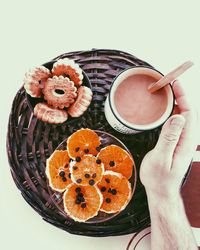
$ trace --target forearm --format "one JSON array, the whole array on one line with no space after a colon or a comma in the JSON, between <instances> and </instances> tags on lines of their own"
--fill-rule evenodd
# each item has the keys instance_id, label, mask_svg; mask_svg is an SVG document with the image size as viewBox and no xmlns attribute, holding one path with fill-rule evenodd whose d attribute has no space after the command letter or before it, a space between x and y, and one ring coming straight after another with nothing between
<instances>
[{"instance_id":1,"label":"forearm","mask_svg":"<svg viewBox=\"0 0 200 250\"><path fill-rule=\"evenodd\" d=\"M196 250L198 249L189 224L186 216L182 200L179 194L177 197L162 198L157 196L153 194L147 194L151 219L151 249L154 250Z\"/></svg>"}]
</instances>

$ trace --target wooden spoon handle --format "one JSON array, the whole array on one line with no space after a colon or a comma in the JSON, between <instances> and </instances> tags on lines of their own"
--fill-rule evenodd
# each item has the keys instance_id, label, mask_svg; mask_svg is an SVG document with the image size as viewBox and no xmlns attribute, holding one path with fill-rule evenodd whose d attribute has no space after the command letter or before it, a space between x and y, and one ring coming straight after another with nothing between
<instances>
[{"instance_id":1,"label":"wooden spoon handle","mask_svg":"<svg viewBox=\"0 0 200 250\"><path fill-rule=\"evenodd\" d=\"M163 77L158 81L154 83L153 83L148 87L148 91L151 93L152 93L158 90L168 84L174 80L179 76L182 74L193 65L193 62L189 61L187 61L175 69L173 70Z\"/></svg>"}]
</instances>

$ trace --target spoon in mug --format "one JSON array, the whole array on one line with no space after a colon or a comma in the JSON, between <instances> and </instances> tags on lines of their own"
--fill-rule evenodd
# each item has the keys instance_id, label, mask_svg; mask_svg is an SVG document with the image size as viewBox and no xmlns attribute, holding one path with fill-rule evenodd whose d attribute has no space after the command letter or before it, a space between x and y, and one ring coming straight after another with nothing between
<instances>
[{"instance_id":1,"label":"spoon in mug","mask_svg":"<svg viewBox=\"0 0 200 250\"><path fill-rule=\"evenodd\" d=\"M151 93L153 93L173 81L179 76L182 74L192 66L193 66L193 62L189 61L186 61L186 62L182 64L178 67L170 72L166 75L162 77L159 81L156 82L151 84L148 88L148 91Z\"/></svg>"}]
</instances>

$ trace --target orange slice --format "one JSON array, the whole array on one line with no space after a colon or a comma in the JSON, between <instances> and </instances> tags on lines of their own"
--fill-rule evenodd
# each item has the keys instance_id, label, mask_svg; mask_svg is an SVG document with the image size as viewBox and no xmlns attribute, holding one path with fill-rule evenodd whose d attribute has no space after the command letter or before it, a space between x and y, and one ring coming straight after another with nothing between
<instances>
[{"instance_id":1,"label":"orange slice","mask_svg":"<svg viewBox=\"0 0 200 250\"><path fill-rule=\"evenodd\" d=\"M105 170L111 170L115 172L121 173L123 175L128 179L132 176L132 174L134 162L132 158L129 153L120 147L115 145L109 145L101 150L97 156L97 157L104 165Z\"/></svg>"},{"instance_id":2,"label":"orange slice","mask_svg":"<svg viewBox=\"0 0 200 250\"><path fill-rule=\"evenodd\" d=\"M60 192L63 192L66 188L72 181L71 180L71 175L69 170L69 166L70 158L68 154L67 150L55 150L53 154L47 159L46 174L49 180L49 186L53 189Z\"/></svg>"},{"instance_id":3,"label":"orange slice","mask_svg":"<svg viewBox=\"0 0 200 250\"><path fill-rule=\"evenodd\" d=\"M81 157L85 154L88 154L97 155L99 146L100 146L100 140L97 134L93 131L89 129L80 129L72 134L68 139L67 142L67 147L69 154L71 158Z\"/></svg>"},{"instance_id":4,"label":"orange slice","mask_svg":"<svg viewBox=\"0 0 200 250\"><path fill-rule=\"evenodd\" d=\"M76 221L80 222L84 222L93 217L97 215L103 200L102 196L98 188L94 186L81 186L74 183L71 183L67 188L65 192L63 197L64 207L65 212L73 219Z\"/></svg>"},{"instance_id":5,"label":"orange slice","mask_svg":"<svg viewBox=\"0 0 200 250\"><path fill-rule=\"evenodd\" d=\"M106 171L104 174L102 179L100 183L98 183L98 186L103 196L103 202L101 206L100 210L107 213L114 213L124 210L130 200L131 196L131 186L128 180L122 175L118 173L111 171Z\"/></svg>"},{"instance_id":6,"label":"orange slice","mask_svg":"<svg viewBox=\"0 0 200 250\"><path fill-rule=\"evenodd\" d=\"M81 161L75 161L71 162L70 167L70 171L72 175L71 174L72 181L80 185L84 185L84 186L88 185L92 186L98 183L102 178L104 170L104 165L93 156L91 155L85 155L81 158L76 157Z\"/></svg>"}]
</instances>

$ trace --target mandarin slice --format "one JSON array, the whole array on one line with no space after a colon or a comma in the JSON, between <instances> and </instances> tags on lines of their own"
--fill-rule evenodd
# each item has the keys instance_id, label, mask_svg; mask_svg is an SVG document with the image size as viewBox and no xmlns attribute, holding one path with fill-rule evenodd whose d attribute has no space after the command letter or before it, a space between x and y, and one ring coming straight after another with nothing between
<instances>
[{"instance_id":1,"label":"mandarin slice","mask_svg":"<svg viewBox=\"0 0 200 250\"><path fill-rule=\"evenodd\" d=\"M62 192L65 190L68 185L72 183L71 179L71 175L69 169L70 158L68 154L67 150L55 150L53 154L47 159L46 174L49 180L49 185L52 189L57 191Z\"/></svg>"},{"instance_id":2,"label":"mandarin slice","mask_svg":"<svg viewBox=\"0 0 200 250\"><path fill-rule=\"evenodd\" d=\"M109 145L101 150L97 156L97 157L104 165L105 170L109 170L120 173L128 179L132 176L133 166L135 164L133 159L129 153L120 147L115 145Z\"/></svg>"},{"instance_id":3,"label":"mandarin slice","mask_svg":"<svg viewBox=\"0 0 200 250\"><path fill-rule=\"evenodd\" d=\"M68 139L67 142L67 149L71 158L81 157L85 154L97 155L99 146L100 146L100 141L99 137L93 130L87 129L80 129L72 134Z\"/></svg>"},{"instance_id":4,"label":"mandarin slice","mask_svg":"<svg viewBox=\"0 0 200 250\"><path fill-rule=\"evenodd\" d=\"M100 210L107 213L114 213L122 211L127 205L130 200L131 196L131 185L127 179L127 178L120 174L112 171L105 171L105 172L102 179L98 185L99 188L103 196L103 202L101 206Z\"/></svg>"},{"instance_id":5,"label":"mandarin slice","mask_svg":"<svg viewBox=\"0 0 200 250\"><path fill-rule=\"evenodd\" d=\"M67 188L63 196L64 208L65 211L68 215L70 217L76 221L80 222L84 222L93 217L97 215L103 200L101 193L97 187L93 186L81 186L74 183L71 183Z\"/></svg>"},{"instance_id":6,"label":"mandarin slice","mask_svg":"<svg viewBox=\"0 0 200 250\"><path fill-rule=\"evenodd\" d=\"M85 155L81 158L77 157L77 160L79 161L74 161L70 163L70 169L72 181L80 185L86 186L87 185L93 186L94 185L98 183L102 178L104 171L104 166L101 162L97 161L96 157L95 157L91 155Z\"/></svg>"}]
</instances>

